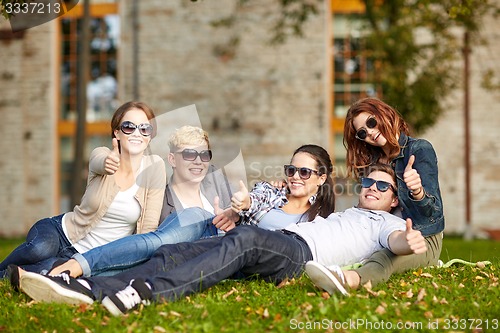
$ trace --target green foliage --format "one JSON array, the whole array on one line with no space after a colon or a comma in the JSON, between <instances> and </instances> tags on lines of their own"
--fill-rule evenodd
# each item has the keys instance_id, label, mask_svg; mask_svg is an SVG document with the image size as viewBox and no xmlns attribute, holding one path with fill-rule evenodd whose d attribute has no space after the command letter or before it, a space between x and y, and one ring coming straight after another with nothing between
<instances>
[{"instance_id":1,"label":"green foliage","mask_svg":"<svg viewBox=\"0 0 500 333\"><path fill-rule=\"evenodd\" d=\"M278 20L275 22L271 39L271 43L276 44L282 43L286 40L288 36L303 37L303 24L312 17L318 14L318 6L323 4L323 0L312 0L308 1L298 0L279 0L282 10Z\"/></svg>"},{"instance_id":2,"label":"green foliage","mask_svg":"<svg viewBox=\"0 0 500 333\"><path fill-rule=\"evenodd\" d=\"M381 89L384 101L397 108L407 122L418 132L434 124L445 107L442 101L457 85L462 74L460 61L461 57L463 31L474 33L478 31L482 17L494 8L485 1L474 0L462 1L423 0L419 1L396 0L386 1L364 0L366 7L364 18L369 32L366 37L366 52L376 63L376 83Z\"/></svg>"},{"instance_id":3,"label":"green foliage","mask_svg":"<svg viewBox=\"0 0 500 333\"><path fill-rule=\"evenodd\" d=\"M201 293L189 296L179 301L142 307L122 317L113 317L99 304L91 305L71 306L63 304L37 303L31 301L28 296L13 291L7 281L0 281L0 331L11 332L277 332L304 331L342 331L346 332L399 331L395 326L399 324L415 328L404 330L425 332L448 331L474 331L493 332L495 323L500 328L497 303L500 296L498 285L500 263L499 250L500 242L485 240L465 241L461 239L445 237L441 258L445 261L456 257L468 260L489 260L493 263L485 267L473 267L462 265L454 265L448 268L427 268L393 275L388 282L375 288L358 290L349 297L331 296L315 288L306 276L276 286L262 281L225 281ZM4 257L19 241L7 243L0 239L0 258Z\"/></svg>"}]
</instances>

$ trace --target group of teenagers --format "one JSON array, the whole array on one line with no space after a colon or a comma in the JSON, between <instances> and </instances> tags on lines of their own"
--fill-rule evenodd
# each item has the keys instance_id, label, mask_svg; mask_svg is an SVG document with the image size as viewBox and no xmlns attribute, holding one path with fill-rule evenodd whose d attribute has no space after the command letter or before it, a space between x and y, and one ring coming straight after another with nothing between
<instances>
[{"instance_id":1,"label":"group of teenagers","mask_svg":"<svg viewBox=\"0 0 500 333\"><path fill-rule=\"evenodd\" d=\"M346 295L369 282L373 286L387 280L392 274L424 266L437 265L442 245L444 218L438 179L437 157L431 144L426 140L410 137L408 125L393 107L376 98L364 98L351 105L345 119L344 136L348 174L360 182L358 205L341 212L336 212L332 161L328 152L319 145L307 144L296 149L283 169L285 180L258 183L249 191L243 181L233 190L223 172L211 164L212 154L208 134L199 127L184 126L174 131L168 142L170 151L166 159L173 172L167 183L164 159L149 152L149 144L157 132L154 111L143 102L128 102L118 107L111 120L112 148L98 147L90 154L87 186L81 201L72 211L35 222L24 241L0 263L0 277L9 279L14 289L24 292L36 301L75 304L101 302L113 315L121 315L141 304L174 300L206 289L225 279L259 278L275 283L299 276L305 271L316 286L329 292Z\"/></svg>"}]
</instances>

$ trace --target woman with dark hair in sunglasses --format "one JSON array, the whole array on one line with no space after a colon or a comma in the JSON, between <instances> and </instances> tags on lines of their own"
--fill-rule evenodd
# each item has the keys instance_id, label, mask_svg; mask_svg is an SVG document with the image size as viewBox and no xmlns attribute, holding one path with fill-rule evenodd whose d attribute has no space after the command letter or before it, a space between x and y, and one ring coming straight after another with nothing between
<instances>
[{"instance_id":1,"label":"woman with dark hair in sunglasses","mask_svg":"<svg viewBox=\"0 0 500 333\"><path fill-rule=\"evenodd\" d=\"M40 272L51 268L57 258L69 258L75 254L84 252L134 233L145 233L156 229L158 225L166 182L165 162L158 156L144 154L151 140L156 135L156 127L153 110L143 102L128 102L119 107L114 113L111 122L112 149L101 147L94 149L90 155L89 164L89 172L86 189L81 201L71 212L40 220L31 227L25 242L20 245L0 263L0 277L5 276L5 271L9 264L19 265L31 271Z\"/></svg>"},{"instance_id":2,"label":"woman with dark hair in sunglasses","mask_svg":"<svg viewBox=\"0 0 500 333\"><path fill-rule=\"evenodd\" d=\"M342 272L338 267L332 268L346 283L345 287L355 289L370 282L372 286L385 281L394 273L403 272L415 268L438 264L442 246L442 233L445 225L442 201L439 187L437 157L432 145L424 139L416 139L409 136L409 127L395 109L377 98L365 98L354 103L347 112L344 129L344 144L347 150L347 166L349 174L357 179L364 177L368 168L376 163L382 163L390 165L396 171L399 206L395 213L406 219L411 218L414 229L419 230L426 239L428 251L422 254L414 254L406 256L397 256L387 249L376 252L364 262L360 268Z\"/></svg>"},{"instance_id":3,"label":"woman with dark hair in sunglasses","mask_svg":"<svg viewBox=\"0 0 500 333\"><path fill-rule=\"evenodd\" d=\"M145 234L132 235L93 249L85 253L73 255L72 259L52 269L49 274L54 275L68 270L73 277L81 276L113 275L136 265L148 259L158 247L164 244L172 244L216 236L223 233L229 225L234 226L234 221L225 220L216 225L206 218L202 212L214 216L220 211L219 207L225 207L230 205L231 192L228 182L221 170L210 164L212 157L208 133L199 127L189 126L184 126L175 130L169 139L168 143L170 151L167 160L172 168L172 175L165 189L163 206L158 229ZM199 207L199 210L190 210L180 213L187 208Z\"/></svg>"},{"instance_id":4,"label":"woman with dark hair in sunglasses","mask_svg":"<svg viewBox=\"0 0 500 333\"><path fill-rule=\"evenodd\" d=\"M309 144L297 148L293 154L290 164L283 166L286 180L282 187L266 182L260 182L255 185L250 194L242 182L240 182L240 190L232 196L232 209L243 218L242 223L257 225L262 228L274 230L279 230L292 223L312 221L318 215L325 218L334 211L335 206L334 189L334 184L331 176L333 169L330 157L325 149L317 145Z\"/></svg>"}]
</instances>

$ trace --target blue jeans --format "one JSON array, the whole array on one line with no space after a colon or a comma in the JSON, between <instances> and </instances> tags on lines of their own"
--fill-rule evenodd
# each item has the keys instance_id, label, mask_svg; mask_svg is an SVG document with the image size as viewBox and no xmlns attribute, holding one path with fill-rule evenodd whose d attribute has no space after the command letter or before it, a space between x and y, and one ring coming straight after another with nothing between
<instances>
[{"instance_id":1,"label":"blue jeans","mask_svg":"<svg viewBox=\"0 0 500 333\"><path fill-rule=\"evenodd\" d=\"M173 244L181 242L187 242L218 235L218 231L212 222L214 215L201 208L189 208L178 213L174 212L167 217L155 231L144 234L137 234L131 235L90 250L82 254L78 253L73 256L73 259L77 260L83 271L83 276L106 275L114 275L124 270L148 260L159 247L165 244Z\"/></svg>"},{"instance_id":2,"label":"blue jeans","mask_svg":"<svg viewBox=\"0 0 500 333\"><path fill-rule=\"evenodd\" d=\"M152 287L154 299L158 301L162 298L173 300L208 288L227 278L233 277L238 273L245 277L259 276L269 282L279 283L285 279L297 276L302 273L305 262L312 260L311 250L303 239L298 235L284 231L271 231L252 226L239 226L226 233L223 237L204 239L189 243L170 244L161 246L147 262L111 277L95 277L85 278L90 284L93 292L97 299L101 299L108 294L124 289L132 279L142 278L148 282Z\"/></svg>"},{"instance_id":3,"label":"blue jeans","mask_svg":"<svg viewBox=\"0 0 500 333\"><path fill-rule=\"evenodd\" d=\"M26 241L13 250L0 264L0 278L4 277L6 268L10 264L14 264L22 267L23 269L39 273L50 269L55 261L59 258L64 258L68 259L77 252L65 235L62 226L62 215L42 219L38 221L32 226L27 235Z\"/></svg>"}]
</instances>

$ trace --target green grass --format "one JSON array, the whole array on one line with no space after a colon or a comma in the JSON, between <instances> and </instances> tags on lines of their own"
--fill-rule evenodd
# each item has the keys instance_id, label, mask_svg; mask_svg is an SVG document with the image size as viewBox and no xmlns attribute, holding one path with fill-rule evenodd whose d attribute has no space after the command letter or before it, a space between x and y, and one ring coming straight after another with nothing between
<instances>
[{"instance_id":1,"label":"green grass","mask_svg":"<svg viewBox=\"0 0 500 333\"><path fill-rule=\"evenodd\" d=\"M98 304L90 306L72 306L61 304L34 303L26 295L14 292L7 281L0 281L0 332L253 332L295 332L336 331L347 332L424 331L428 332L443 331L472 332L494 332L500 329L499 283L498 279L500 266L499 251L500 242L484 240L464 241L458 238L445 238L441 258L445 262L456 257L469 261L489 260L493 263L483 268L455 264L449 268L428 268L395 275L386 283L369 290L365 289L354 292L351 297L332 297L314 288L309 279L305 276L279 287L260 281L226 281L206 291L172 303L152 305L135 311L123 317L112 317ZM5 257L20 240L0 240L0 258ZM401 329L396 325L406 325Z\"/></svg>"}]
</instances>

